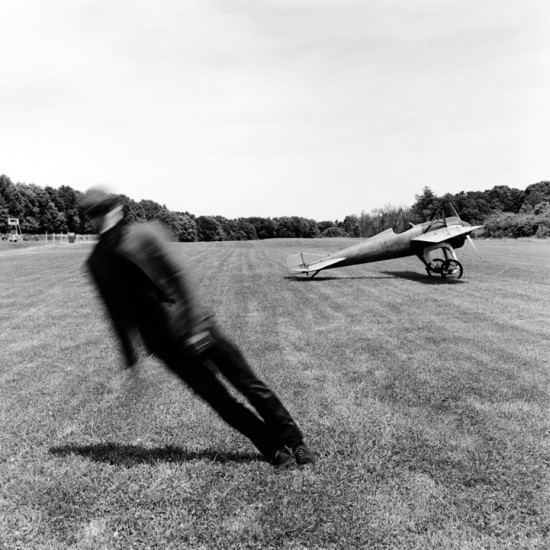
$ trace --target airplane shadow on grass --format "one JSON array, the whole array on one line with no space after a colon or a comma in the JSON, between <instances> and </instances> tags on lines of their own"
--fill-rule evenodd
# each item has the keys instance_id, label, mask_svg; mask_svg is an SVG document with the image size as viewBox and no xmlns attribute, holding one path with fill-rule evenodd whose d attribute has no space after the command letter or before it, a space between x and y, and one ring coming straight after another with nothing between
<instances>
[{"instance_id":1,"label":"airplane shadow on grass","mask_svg":"<svg viewBox=\"0 0 550 550\"><path fill-rule=\"evenodd\" d=\"M424 273L420 273L412 271L384 271L382 273L391 277L404 279L408 280L415 281L425 284L431 285L448 284L464 284L465 281L457 279L443 278L438 275L437 276L429 277Z\"/></svg>"},{"instance_id":2,"label":"airplane shadow on grass","mask_svg":"<svg viewBox=\"0 0 550 550\"><path fill-rule=\"evenodd\" d=\"M388 279L392 277L386 276L379 276L381 277L373 276L327 276L319 275L313 278L311 277L305 277L285 276L286 279L292 282L302 283L309 282L307 283L328 281L335 280L353 280L384 279Z\"/></svg>"},{"instance_id":3,"label":"airplane shadow on grass","mask_svg":"<svg viewBox=\"0 0 550 550\"><path fill-rule=\"evenodd\" d=\"M223 463L234 462L238 463L263 461L262 455L251 453L219 452L212 449L207 449L199 451L191 451L175 446L170 446L151 448L138 445L128 445L108 442L100 444L81 445L69 444L48 449L51 454L59 456L66 456L79 455L99 463L105 463L130 468L142 464L155 464L160 462L179 463L188 462L196 460L207 460L212 462Z\"/></svg>"},{"instance_id":4,"label":"airplane shadow on grass","mask_svg":"<svg viewBox=\"0 0 550 550\"><path fill-rule=\"evenodd\" d=\"M423 273L411 271L382 271L379 276L324 276L320 275L314 278L308 277L285 277L290 281L294 282L307 283L328 281L335 280L354 280L358 279L365 280L373 280L399 278L417 282L429 285L450 284L462 284L466 281L455 279L445 279L438 276L430 277Z\"/></svg>"}]
</instances>

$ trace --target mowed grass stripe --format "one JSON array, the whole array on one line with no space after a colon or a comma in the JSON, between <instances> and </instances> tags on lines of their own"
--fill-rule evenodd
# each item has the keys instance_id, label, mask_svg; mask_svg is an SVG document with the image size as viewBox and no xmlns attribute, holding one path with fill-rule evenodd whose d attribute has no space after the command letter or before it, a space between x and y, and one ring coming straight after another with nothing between
<instances>
[{"instance_id":1,"label":"mowed grass stripe","mask_svg":"<svg viewBox=\"0 0 550 550\"><path fill-rule=\"evenodd\" d=\"M317 470L277 475L238 434L232 432L152 358L144 358L134 378L119 372L118 353L93 290L81 270L89 245L64 245L1 255L4 330L1 335L0 440L1 504L0 539L6 548L422 548L544 548L549 534L548 300L550 283L543 270L532 267L550 252L548 243L477 242L484 261L464 251L465 279L449 283L426 278L419 260L412 258L324 272L313 280L299 281L285 274L284 257L299 250L333 252L355 241L348 239L232 243L194 243L169 246L192 267L194 280L205 303L214 309L222 329L239 344L254 367L282 397L321 456Z\"/></svg>"}]
</instances>

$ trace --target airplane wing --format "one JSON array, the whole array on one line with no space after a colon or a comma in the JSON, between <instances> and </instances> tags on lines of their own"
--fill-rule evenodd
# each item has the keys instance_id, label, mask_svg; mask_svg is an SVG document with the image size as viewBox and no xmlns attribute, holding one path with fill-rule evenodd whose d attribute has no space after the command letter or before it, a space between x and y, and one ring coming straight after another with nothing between
<instances>
[{"instance_id":1,"label":"airplane wing","mask_svg":"<svg viewBox=\"0 0 550 550\"><path fill-rule=\"evenodd\" d=\"M440 243L461 235L467 235L473 231L483 227L484 226L453 226L449 227L444 227L421 235L411 239L411 242L419 242L429 244L433 244Z\"/></svg>"}]
</instances>

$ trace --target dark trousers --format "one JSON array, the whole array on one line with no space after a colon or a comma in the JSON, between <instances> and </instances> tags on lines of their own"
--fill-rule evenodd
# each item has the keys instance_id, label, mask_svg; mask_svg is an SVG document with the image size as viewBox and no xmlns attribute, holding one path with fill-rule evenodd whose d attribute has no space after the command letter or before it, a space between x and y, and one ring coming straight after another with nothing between
<instances>
[{"instance_id":1,"label":"dark trousers","mask_svg":"<svg viewBox=\"0 0 550 550\"><path fill-rule=\"evenodd\" d=\"M302 434L289 413L279 399L253 371L238 348L226 339L217 328L212 328L211 332L214 341L213 345L197 357L181 346L175 347L161 357L169 368L216 411L223 420L250 440L265 457L271 458L276 450L285 446L294 446L302 442ZM244 396L257 414L235 399L230 393L220 378L220 374Z\"/></svg>"}]
</instances>

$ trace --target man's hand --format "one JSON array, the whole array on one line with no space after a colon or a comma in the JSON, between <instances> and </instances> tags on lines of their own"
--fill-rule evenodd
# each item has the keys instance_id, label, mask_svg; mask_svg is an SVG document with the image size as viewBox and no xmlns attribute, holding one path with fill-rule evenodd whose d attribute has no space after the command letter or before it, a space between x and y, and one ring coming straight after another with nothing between
<instances>
[{"instance_id":1,"label":"man's hand","mask_svg":"<svg viewBox=\"0 0 550 550\"><path fill-rule=\"evenodd\" d=\"M208 329L206 329L186 339L184 344L187 348L191 350L193 354L198 356L214 345L214 341L210 332Z\"/></svg>"}]
</instances>

